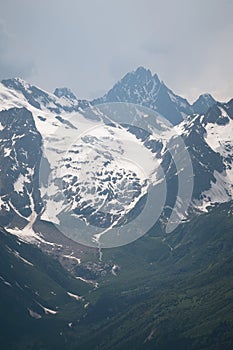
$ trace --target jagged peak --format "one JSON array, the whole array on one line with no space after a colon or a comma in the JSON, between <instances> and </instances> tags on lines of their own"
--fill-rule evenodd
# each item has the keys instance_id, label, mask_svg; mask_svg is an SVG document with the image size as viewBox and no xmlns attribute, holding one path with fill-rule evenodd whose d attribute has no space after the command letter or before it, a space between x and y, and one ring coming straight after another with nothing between
<instances>
[{"instance_id":1,"label":"jagged peak","mask_svg":"<svg viewBox=\"0 0 233 350\"><path fill-rule=\"evenodd\" d=\"M28 83L28 82L23 79L19 77L13 77L15 78L4 79L0 82L8 88L11 88L22 91L24 94L24 92L31 93L33 89L34 90L37 89L35 90L39 91L44 94L51 95L49 92L33 84Z\"/></svg>"},{"instance_id":2,"label":"jagged peak","mask_svg":"<svg viewBox=\"0 0 233 350\"><path fill-rule=\"evenodd\" d=\"M203 95L202 93L194 103L198 101L198 100L202 100L212 102L216 102L215 100L210 93L203 93Z\"/></svg>"},{"instance_id":3,"label":"jagged peak","mask_svg":"<svg viewBox=\"0 0 233 350\"><path fill-rule=\"evenodd\" d=\"M142 82L153 80L157 82L155 83L161 83L157 74L152 75L152 74L151 70L146 68L142 66L139 66L139 67L132 71L126 74L120 81L120 82L124 82L125 80L134 79L135 79Z\"/></svg>"},{"instance_id":4,"label":"jagged peak","mask_svg":"<svg viewBox=\"0 0 233 350\"><path fill-rule=\"evenodd\" d=\"M64 97L69 98L67 99L77 100L77 99L76 95L72 92L72 90L66 87L62 87L60 88L56 88L53 94L57 97L59 98Z\"/></svg>"},{"instance_id":5,"label":"jagged peak","mask_svg":"<svg viewBox=\"0 0 233 350\"><path fill-rule=\"evenodd\" d=\"M132 72L133 73L139 75L144 75L148 74L148 75L152 76L152 74L150 70L151 69L148 69L142 66L139 66L137 69Z\"/></svg>"},{"instance_id":6,"label":"jagged peak","mask_svg":"<svg viewBox=\"0 0 233 350\"><path fill-rule=\"evenodd\" d=\"M200 97L207 98L212 98L212 95L209 93L204 93L200 95Z\"/></svg>"},{"instance_id":7,"label":"jagged peak","mask_svg":"<svg viewBox=\"0 0 233 350\"><path fill-rule=\"evenodd\" d=\"M28 89L30 86L30 84L28 83L20 77L13 77L15 78L4 79L0 82L7 87L20 88Z\"/></svg>"},{"instance_id":8,"label":"jagged peak","mask_svg":"<svg viewBox=\"0 0 233 350\"><path fill-rule=\"evenodd\" d=\"M212 96L212 95L208 93L203 93L205 94L201 94L198 98L192 105L192 107L195 113L202 114L206 113L207 112L209 108L213 107L216 103L216 101Z\"/></svg>"},{"instance_id":9,"label":"jagged peak","mask_svg":"<svg viewBox=\"0 0 233 350\"><path fill-rule=\"evenodd\" d=\"M216 101L211 94L207 93L203 93L205 94L202 94L198 97L196 101L194 101L193 106L197 105L199 103L209 103L207 104L212 105L216 103Z\"/></svg>"}]
</instances>

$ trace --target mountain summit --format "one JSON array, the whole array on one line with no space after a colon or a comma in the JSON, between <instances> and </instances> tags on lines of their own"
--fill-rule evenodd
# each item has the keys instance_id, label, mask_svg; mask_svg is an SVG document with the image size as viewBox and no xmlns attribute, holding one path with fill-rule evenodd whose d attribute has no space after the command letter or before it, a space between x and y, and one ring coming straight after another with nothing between
<instances>
[{"instance_id":1,"label":"mountain summit","mask_svg":"<svg viewBox=\"0 0 233 350\"><path fill-rule=\"evenodd\" d=\"M195 113L202 114L207 112L209 108L210 108L216 104L216 102L212 96L210 94L206 93L201 95L200 95L198 99L193 103L192 107Z\"/></svg>"},{"instance_id":2,"label":"mountain summit","mask_svg":"<svg viewBox=\"0 0 233 350\"><path fill-rule=\"evenodd\" d=\"M233 99L226 103L218 103L208 94L201 95L193 105L173 93L158 77L140 66L136 71L129 73L101 98L92 102L78 100L69 88L57 88L53 95L18 78L3 81L0 85L0 271L1 344L3 349L45 349L52 350L91 349L116 350L131 349L156 350L160 349L231 350L233 323L232 235L233 229ZM180 225L172 232L163 228L167 223ZM96 105L105 102L132 102L123 104ZM167 125L158 112L177 126ZM158 220L155 215L157 208L161 209ZM143 231L146 235L140 240Z\"/></svg>"},{"instance_id":3,"label":"mountain summit","mask_svg":"<svg viewBox=\"0 0 233 350\"><path fill-rule=\"evenodd\" d=\"M207 112L209 108L213 106L216 102L210 94L204 94L199 97L198 100L191 105L186 99L176 94L166 86L164 82L160 80L157 74L152 74L150 70L140 66L135 70L128 73L118 82L103 96L92 101L92 104L96 105L101 103L118 102L125 102L142 105L158 112L174 125L177 124L191 114L203 114Z\"/></svg>"},{"instance_id":4,"label":"mountain summit","mask_svg":"<svg viewBox=\"0 0 233 350\"><path fill-rule=\"evenodd\" d=\"M63 97L67 98L71 100L77 100L77 98L74 93L70 89L66 87L61 87L63 88L56 88L54 92L54 95L58 97L59 98Z\"/></svg>"},{"instance_id":5,"label":"mountain summit","mask_svg":"<svg viewBox=\"0 0 233 350\"><path fill-rule=\"evenodd\" d=\"M44 145L49 145L49 153L42 156L48 160L49 155L55 159L61 154L65 154L69 143L59 144L58 131L66 133L68 129L77 135L83 116L88 119L105 122L101 117L101 107L95 108L98 104L109 102L125 102L144 106L159 113L173 124L177 124L176 129L160 138L153 139L146 134L142 136L139 131L131 128L124 130L129 140L134 133L137 137L137 145L142 144L161 161L161 165L168 180L169 206L172 207L176 200L175 183L178 177L176 167L166 149L170 139L176 139L177 134L183 138L192 160L194 179L194 190L192 198L193 207L204 211L208 206L229 201L232 195L231 179L232 167L232 103L221 104L217 102L208 94L203 95L192 105L186 100L172 92L159 78L156 74L152 75L151 71L139 66L138 69L125 75L110 91L101 98L92 102L77 100L74 94L67 88L57 88L53 94L49 93L18 78L5 80L0 85L0 136L1 162L4 166L5 171L0 174L0 184L4 185L0 190L0 216L5 223L9 223L13 217L19 216L24 222L31 221L31 216L37 217L41 210L42 202L37 181L33 182L38 176L38 165L42 158L41 149L45 149ZM110 198L112 193L112 186L118 186L117 175L121 181L131 177L130 173L114 175L115 168L109 170L112 174L102 174L98 171L101 185L94 194L101 192L106 184L111 187L103 192L103 196ZM108 142L89 134L83 140L87 148L91 142L97 153L104 154L112 160L116 159L113 154L104 153L99 151L98 147ZM65 161L66 169L72 169L71 162L76 166L82 154L82 161L86 162L86 154L77 149L71 149L71 154ZM153 126L153 120L133 110L133 118L139 120L142 127ZM49 197L46 203L54 209L57 202L56 193ZM106 135L107 139L118 145L115 129L112 136ZM69 200L81 205L81 199L70 194ZM131 115L127 114L121 122L129 125ZM105 181L105 176L110 179L114 178L113 183ZM134 180L133 187L138 188L138 180ZM60 209L64 211L64 203L60 203L58 214ZM76 120L70 119L74 112L77 116ZM180 166L180 175L184 167ZM18 123L20 118L25 123ZM90 106L91 113L87 113ZM76 154L79 159L74 160ZM35 149L30 146L35 144ZM15 137L20 140L16 142ZM101 163L98 167L102 169ZM38 155L37 159L34 154Z\"/></svg>"}]
</instances>

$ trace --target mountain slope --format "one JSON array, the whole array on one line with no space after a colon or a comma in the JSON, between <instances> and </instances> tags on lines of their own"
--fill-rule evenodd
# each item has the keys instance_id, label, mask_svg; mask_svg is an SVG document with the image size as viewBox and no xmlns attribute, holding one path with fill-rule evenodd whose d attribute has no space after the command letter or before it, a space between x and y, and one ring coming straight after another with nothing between
<instances>
[{"instance_id":1,"label":"mountain slope","mask_svg":"<svg viewBox=\"0 0 233 350\"><path fill-rule=\"evenodd\" d=\"M0 134L0 159L1 163L0 184L0 190L1 206L0 211L1 223L6 225L16 217L25 221L25 217L28 221L32 221L40 211L42 207L39 190L39 169L41 157L42 140L40 135L36 128L34 120L31 113L25 108L18 109L14 108L12 109L0 112L0 123L1 127Z\"/></svg>"},{"instance_id":2,"label":"mountain slope","mask_svg":"<svg viewBox=\"0 0 233 350\"><path fill-rule=\"evenodd\" d=\"M194 189L192 194L190 211L196 210L205 210L216 203L229 201L232 197L232 101L224 104L216 103L203 115L190 115L173 129L160 121L158 112L140 109L138 105L130 105L127 110L117 109L118 104L104 104L82 110L74 94L66 88L56 90L54 96L17 79L2 82L0 98L3 110L0 114L0 132L1 162L5 169L0 173L1 185L0 197L1 201L0 211L2 224L22 227L29 222L33 224L42 212L42 218L59 224L65 213L73 212L79 219L85 216L86 220L97 223L104 228L112 224L114 220L121 220L121 214L130 210L125 207L119 217L119 207L115 208L116 199L119 194L121 183L129 182L129 192L132 185L139 201L150 181L149 174L154 166L148 168L148 174L140 175L134 166L135 175L129 173L123 176L123 169L118 169L127 153L124 149L130 142L134 143L135 156L129 166L141 159L154 158L163 169L167 190L167 198L165 204L165 213L168 218L172 211L177 213L173 219L177 221L187 218L187 204L179 205L187 199L178 192L183 182L183 194L187 193L194 174ZM169 90L149 71L140 68L122 79L109 93L112 100L125 101L130 95L133 101L141 104L153 102L157 104L157 95L162 88L171 97ZM77 181L76 166L84 162L88 163L85 167L86 173L81 182ZM191 162L189 166L194 171L184 180L183 174L187 174L187 162L183 156L186 146ZM90 164L95 164L96 177L94 183L88 174ZM96 211L103 203L107 203L106 211L112 210L111 215L98 211L96 217ZM46 183L45 174L52 175L56 174L50 187ZM90 185L87 204L85 188L81 183L88 180ZM59 188L58 183L57 168L64 177ZM207 95L204 99L210 107L214 100ZM96 127L105 132L102 136L95 136ZM99 157L102 153L102 162L92 161L90 157ZM95 194L96 190L103 198L97 203ZM69 106L69 113L61 102L63 98ZM177 108L181 100L172 98ZM81 135L80 143L71 144ZM117 142L118 138L125 138L126 142ZM41 174L44 185L38 183ZM146 151L140 157L142 146ZM178 154L176 149L178 144L181 144ZM105 168L101 176L99 168ZM131 175L135 177L134 182L130 180ZM212 141L215 137L218 140L216 144ZM120 152L123 157L119 163ZM42 171L41 160L45 166ZM181 137L184 142L182 146L180 141ZM115 168L119 170L114 176ZM109 123L109 117L114 123ZM88 131L92 126L94 131ZM142 184L147 181L146 187ZM100 186L96 186L99 180Z\"/></svg>"},{"instance_id":3,"label":"mountain slope","mask_svg":"<svg viewBox=\"0 0 233 350\"><path fill-rule=\"evenodd\" d=\"M36 247L26 243L11 235L0 227L0 254L1 258L0 275L0 301L1 315L0 320L1 332L0 339L2 348L7 350L14 349L36 349L47 348L51 349L55 347L60 349L65 347L65 339L59 334L68 331L70 324L77 322L78 318L83 316L85 312L84 304L86 300L82 296L88 292L91 288L85 283L74 279L57 261L43 253Z\"/></svg>"},{"instance_id":4,"label":"mountain slope","mask_svg":"<svg viewBox=\"0 0 233 350\"><path fill-rule=\"evenodd\" d=\"M3 94L4 102L7 103L7 102L12 103L16 102L18 97L22 100L26 101L34 108L47 111L58 114L66 112L67 113L78 111L83 108L85 108L89 105L87 101L83 100L78 100L76 96L69 90L64 88L55 90L54 94L49 93L35 86L29 84L23 80L19 78L15 78L13 79L6 79L1 82L0 90Z\"/></svg>"},{"instance_id":5,"label":"mountain slope","mask_svg":"<svg viewBox=\"0 0 233 350\"><path fill-rule=\"evenodd\" d=\"M99 277L99 287L88 293L88 288L69 277L59 265L36 248L22 242L1 229L1 258L3 262L0 269L1 305L2 316L0 320L2 329L7 330L1 334L2 344L6 344L5 349L18 349L27 348L36 350L42 348L51 349L55 348L68 350L77 349L86 350L99 348L108 350L139 349L161 349L172 350L185 349L198 350L223 349L230 350L233 344L232 333L233 325L232 306L232 263L233 202L217 206L211 213L205 213L182 225L171 235L164 236L157 228L151 231L149 235L129 245L105 251L104 261L114 261L118 266L117 273ZM77 301L66 292L84 297L85 301ZM89 307L84 307L88 301Z\"/></svg>"},{"instance_id":6,"label":"mountain slope","mask_svg":"<svg viewBox=\"0 0 233 350\"><path fill-rule=\"evenodd\" d=\"M233 284L232 273L233 262L232 255L232 237L233 227L232 202L220 206L208 214L204 214L181 226L171 235L165 238L161 245L158 231L154 230L149 237L141 239L132 245L106 252L106 259L113 257L120 267L118 278L105 281L104 285L97 291L99 298L87 316L89 330L93 330L91 337L80 338L80 345L84 350L100 348L108 350L139 349L155 349L174 350L185 349L198 350L223 349L231 350L233 342L232 288ZM80 329L85 333L85 325Z\"/></svg>"},{"instance_id":7,"label":"mountain slope","mask_svg":"<svg viewBox=\"0 0 233 350\"><path fill-rule=\"evenodd\" d=\"M228 202L232 198L233 180L233 141L232 137L233 127L233 99L227 103L218 103L211 107L205 115L196 115L194 118L190 117L186 120L176 127L177 132L182 136L190 154L194 171L194 185L193 198L196 205L203 209L216 203Z\"/></svg>"},{"instance_id":8,"label":"mountain slope","mask_svg":"<svg viewBox=\"0 0 233 350\"><path fill-rule=\"evenodd\" d=\"M158 112L173 124L177 124L187 117L189 115L195 113L199 113L201 114L206 113L208 109L216 103L212 96L207 94L201 95L196 102L192 105L185 99L177 95L171 90L161 81L159 79L157 74L152 75L151 71L143 67L139 67L134 71L127 74L117 83L113 87L113 88L102 97L92 101L93 106L103 103L120 102L124 102L136 104L144 106Z\"/></svg>"},{"instance_id":9,"label":"mountain slope","mask_svg":"<svg viewBox=\"0 0 233 350\"><path fill-rule=\"evenodd\" d=\"M213 97L209 94L203 94L198 97L198 99L192 104L192 108L194 112L194 113L198 114L202 114L206 113L209 109L209 108L213 107L216 103L216 102Z\"/></svg>"},{"instance_id":10,"label":"mountain slope","mask_svg":"<svg viewBox=\"0 0 233 350\"><path fill-rule=\"evenodd\" d=\"M1 326L4 331L0 337L5 349L93 349L119 350L128 349L175 349L210 350L231 349L233 324L232 311L232 248L232 225L233 99L227 103L215 103L209 96L202 98L193 106L172 93L159 79L141 67L136 72L130 73L101 100L94 101L94 106L84 110L74 94L68 88L56 89L54 96L17 79L5 81L0 86L1 111L0 116L0 196L1 222L8 230L0 229L1 261L0 273L1 301ZM165 204L165 214L168 218L174 208L186 220L172 234L165 234L163 229L164 217L155 224L144 237L120 248L101 250L85 248L70 239L75 232L76 225L71 226L68 238L59 231L59 225L49 211L45 223L46 205L51 209L63 213L85 215L87 221L102 199L108 210L96 214L105 214L100 226L113 218L108 213L119 215L119 207L114 205L121 195L129 192L133 199L143 198L149 176L156 173L150 165L158 162L164 172L163 181L167 186L167 196ZM194 188L189 211L182 213L182 199L179 195L180 180L184 180L183 189L190 189L190 177L181 177L187 166L184 160L184 150L188 151L193 166ZM137 106L124 115L117 110L110 122L108 117L114 110L96 104L107 100L139 103L156 110L149 113ZM159 119L159 112L175 116L176 122L186 116L179 124L170 128ZM48 179L52 166L55 171L54 184L59 183L62 192L60 197L56 186L50 188ZM58 262L40 250L38 246L61 261L73 275L64 270ZM125 200L122 213L127 214L132 207ZM42 187L39 178L41 160L44 165ZM126 144L135 156L130 164ZM76 177L79 165L82 170L80 179ZM205 113L192 114L197 108ZM58 182L57 169L63 181ZM94 173L94 181L90 174L90 168ZM139 124L132 124L136 118Z\"/></svg>"}]
</instances>

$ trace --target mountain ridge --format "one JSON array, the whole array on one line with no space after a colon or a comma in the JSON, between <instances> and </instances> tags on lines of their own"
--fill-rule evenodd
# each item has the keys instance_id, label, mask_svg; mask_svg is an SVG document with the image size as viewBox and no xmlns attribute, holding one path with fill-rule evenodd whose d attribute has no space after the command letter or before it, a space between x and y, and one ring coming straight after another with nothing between
<instances>
[{"instance_id":1,"label":"mountain ridge","mask_svg":"<svg viewBox=\"0 0 233 350\"><path fill-rule=\"evenodd\" d=\"M193 201L194 207L206 209L209 204L219 200L228 200L232 197L231 182L232 161L231 142L228 129L232 127L232 100L228 103L215 102L210 94L205 94L196 101L198 106L203 105L203 101L207 101L205 114L190 114L175 127L175 132L168 137L177 137L178 135L182 137L188 147L194 167L194 190ZM13 124L6 129L6 118L12 118L14 113L28 114L27 109L32 113L30 117L34 120L33 132L40 134L44 144L51 144L50 140L60 128L77 130L78 125L74 118L76 112L80 119L82 113L88 109L101 120L96 102L92 104L87 101L82 104L68 88L55 89L56 95L50 94L17 78L10 80L4 80L0 89L0 106L4 111L0 112L0 133L2 154L2 164L12 164L5 167L10 171L13 165L11 155L7 150L15 147L15 143L10 144L7 140L10 131L12 136L19 132L23 135L31 132L23 125L19 125L16 130ZM165 89L166 94L175 99L176 109L178 105L175 95L161 82L156 74L154 75L143 67L139 67L136 71L128 73L122 80L115 85L118 91L124 84L132 90L132 81L135 82L137 94L132 95L137 97L137 102L143 103L149 91L155 92L158 84L156 95L161 89ZM172 188L177 186L178 178L174 163L168 153L162 154L158 149L166 147L166 141L157 140L143 141L136 132L135 137L141 142L161 159L168 182L170 197L167 207L175 203L175 192ZM25 177L28 159L23 167L21 177L17 175L11 185L13 198L21 197L20 191L14 193L14 188L18 188L19 179L29 181ZM1 195L1 213L5 213L5 206L9 205L5 197ZM25 203L28 211L34 212L32 199L31 204ZM128 102L128 95L123 88L123 101ZM153 119L142 119L138 114L138 119L149 124ZM18 162L18 150L14 149L16 156L14 161ZM28 184L20 185L26 193ZM17 110L20 106L25 108L24 112ZM209 141L215 137L220 140L215 142ZM116 93L115 100L119 102L119 95ZM222 154L219 153L218 147L222 148ZM214 124L218 131L214 134ZM34 207L38 209L38 204L34 202ZM135 131L129 129L128 132L134 133ZM7 209L12 213L12 207ZM224 134L228 135L225 141ZM109 99L106 97L105 105ZM114 88L109 92L114 93ZM154 98L153 93L150 98ZM12 107L17 109L8 109ZM27 147L26 143L23 147ZM184 167L179 165L181 169ZM185 100L190 107L189 103Z\"/></svg>"},{"instance_id":2,"label":"mountain ridge","mask_svg":"<svg viewBox=\"0 0 233 350\"><path fill-rule=\"evenodd\" d=\"M128 73L119 81L102 97L93 100L92 104L97 105L95 104L110 102L127 102L139 104L157 111L163 115L173 124L177 124L188 115L194 113L205 113L209 107L213 105L216 101L210 96L208 101L205 104L205 100L198 103L198 101L202 95L191 105L186 99L177 95L160 80L157 74L152 75L151 71L143 67L139 67L135 70Z\"/></svg>"},{"instance_id":3,"label":"mountain ridge","mask_svg":"<svg viewBox=\"0 0 233 350\"><path fill-rule=\"evenodd\" d=\"M209 95L204 95L197 104L208 109L204 114L191 113L174 126L167 125L159 112L131 104L125 115L118 115L122 110L114 110L117 104L93 105L85 100L82 106L71 91L63 88L57 91L58 97L37 88L33 89L21 80L15 88L10 81L0 85L0 248L1 262L0 271L1 313L0 322L2 330L0 340L5 349L33 349L98 350L151 349L178 350L182 349L199 350L231 350L233 342L232 288L233 168L233 99L226 103L214 102ZM164 173L163 181L168 186L163 214L144 236L131 243L109 249L87 247L63 232L53 215L70 209L69 203L77 212L80 208L86 220L97 208L98 200L115 205L126 187L135 199L145 185L145 180L135 168L135 163L146 167L147 156L140 156L140 147L144 148L154 162L158 161ZM122 139L133 142L136 159L130 172L119 161L119 155L125 154ZM179 197L179 180L183 181L183 188L190 188L190 179L193 180L193 192L187 212L178 211L186 198ZM164 228L175 208L179 225L173 232L166 232ZM63 183L56 175L54 183L49 182L49 176L60 160L64 171L62 175ZM182 176L189 164L184 162L184 150L189 156L192 164L193 178ZM143 101L148 91L153 74L145 72L146 88L138 98ZM172 103L171 96L175 98L174 109L179 107L179 102L162 83L158 82ZM77 167L81 165L83 182L77 178ZM90 178L90 169L95 176L90 188L87 182ZM87 131L78 139L78 133L87 124ZM39 177L41 170L44 176L42 187ZM124 91L125 103L129 96ZM74 224L69 232L76 231ZM111 219L108 210L106 217ZM44 168L38 167L43 162Z\"/></svg>"},{"instance_id":4,"label":"mountain ridge","mask_svg":"<svg viewBox=\"0 0 233 350\"><path fill-rule=\"evenodd\" d=\"M60 114L62 109L66 112L78 111L78 110L102 103L117 102L127 102L139 104L157 111L163 115L173 124L177 124L188 115L197 113L200 114L206 113L208 109L218 102L208 93L203 93L191 104L184 98L176 94L161 81L156 73L153 75L150 70L141 66L136 69L126 74L102 97L96 98L91 101L78 99L69 87L56 88L52 94L27 82L20 78L3 79L1 83L6 87L18 90L25 94L29 102L37 108L45 107L47 102L51 102L55 105L49 108L50 111ZM44 100L42 104L31 98L30 94L38 94L38 97L42 96Z\"/></svg>"}]
</instances>

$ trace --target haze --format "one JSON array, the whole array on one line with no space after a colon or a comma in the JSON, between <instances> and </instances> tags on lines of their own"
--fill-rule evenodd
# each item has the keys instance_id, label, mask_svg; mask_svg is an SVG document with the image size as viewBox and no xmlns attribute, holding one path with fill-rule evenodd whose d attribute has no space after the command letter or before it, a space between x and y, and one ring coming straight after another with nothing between
<instances>
[{"instance_id":1,"label":"haze","mask_svg":"<svg viewBox=\"0 0 233 350\"><path fill-rule=\"evenodd\" d=\"M226 101L233 97L233 50L232 45L233 23L232 19L233 5L232 0L179 0L175 1L141 0L85 0L49 1L13 0L5 1L1 0L0 29L0 79L19 76L51 92L57 87L64 86L70 87L78 97L90 99L103 95L118 80L126 73L140 66L147 67L177 93L185 97L191 102L204 92L209 92L219 101Z\"/></svg>"}]
</instances>

